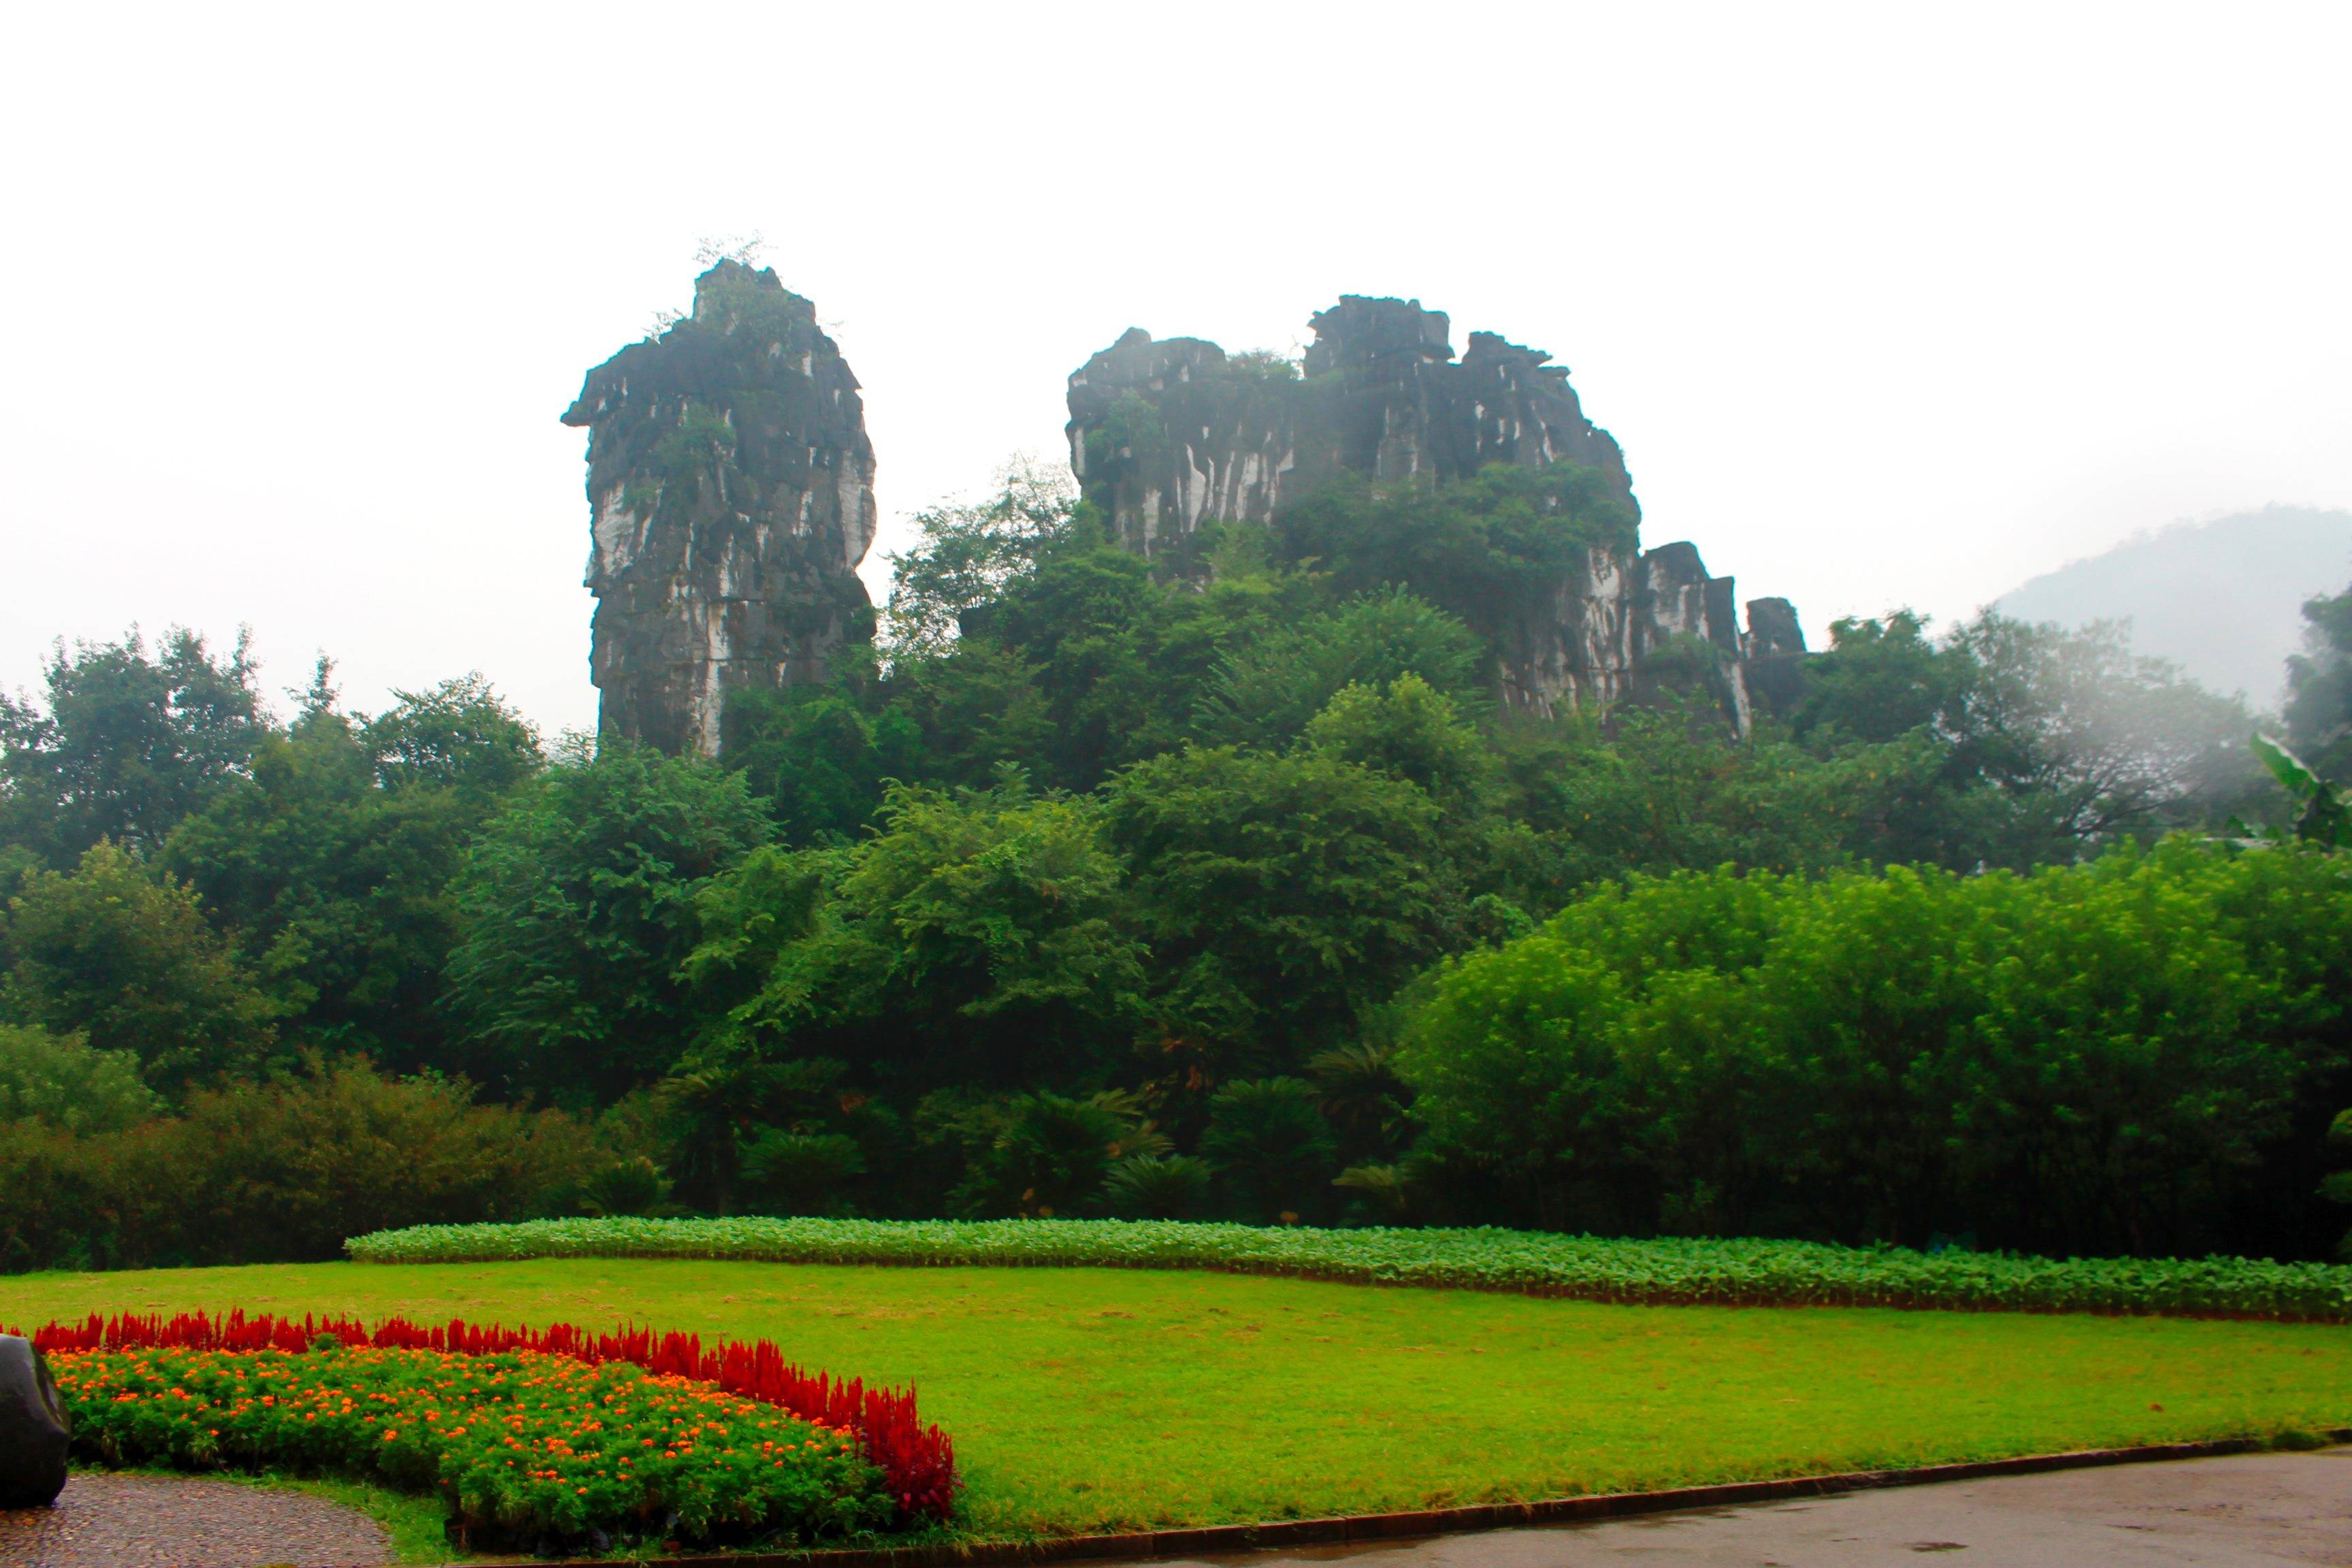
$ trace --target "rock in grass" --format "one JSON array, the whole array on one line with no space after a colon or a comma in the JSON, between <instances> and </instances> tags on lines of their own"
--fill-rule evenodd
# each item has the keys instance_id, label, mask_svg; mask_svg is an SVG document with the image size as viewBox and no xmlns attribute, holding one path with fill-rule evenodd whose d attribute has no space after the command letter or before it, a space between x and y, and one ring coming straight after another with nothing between
<instances>
[{"instance_id":1,"label":"rock in grass","mask_svg":"<svg viewBox=\"0 0 2352 1568\"><path fill-rule=\"evenodd\" d=\"M44 1507L54 1501L66 1481L70 1428L45 1360L30 1341L16 1335L0 1335L0 1508Z\"/></svg>"}]
</instances>

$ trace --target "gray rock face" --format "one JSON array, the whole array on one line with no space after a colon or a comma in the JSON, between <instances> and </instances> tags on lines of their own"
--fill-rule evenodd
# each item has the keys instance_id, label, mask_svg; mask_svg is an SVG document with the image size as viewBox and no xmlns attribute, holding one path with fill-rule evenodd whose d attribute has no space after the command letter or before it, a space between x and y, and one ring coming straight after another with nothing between
<instances>
[{"instance_id":1,"label":"gray rock face","mask_svg":"<svg viewBox=\"0 0 2352 1568\"><path fill-rule=\"evenodd\" d=\"M1128 546L1152 555L1209 518L1261 522L1346 470L1384 479L1421 475L1458 479L1490 462L1577 462L1608 473L1629 505L1632 487L1616 441L1584 417L1565 368L1549 364L1549 355L1484 332L1472 333L1469 351L1456 364L1446 316L1411 301L1349 296L1310 320L1317 337L1299 369L1263 354L1227 355L1217 344L1190 338L1158 341L1134 328L1070 376L1068 435L1075 473Z\"/></svg>"},{"instance_id":2,"label":"gray rock face","mask_svg":"<svg viewBox=\"0 0 2352 1568\"><path fill-rule=\"evenodd\" d=\"M70 1426L44 1359L27 1339L14 1335L0 1335L0 1510L46 1506L54 1501L66 1481Z\"/></svg>"},{"instance_id":3,"label":"gray rock face","mask_svg":"<svg viewBox=\"0 0 2352 1568\"><path fill-rule=\"evenodd\" d=\"M1735 730L1745 734L1754 710L1744 642L1739 630L1731 577L1710 577L1694 544L1677 542L1632 555L1600 547L1589 552L1584 565L1558 585L1542 611L1523 618L1506 634L1499 694L1505 704L1541 713L1607 710L1620 701L1649 695L1668 674L1714 689Z\"/></svg>"},{"instance_id":4,"label":"gray rock face","mask_svg":"<svg viewBox=\"0 0 2352 1568\"><path fill-rule=\"evenodd\" d=\"M1748 601L1748 631L1742 647L1748 688L1755 699L1775 711L1793 706L1801 693L1800 667L1807 650L1795 607L1785 598L1774 597Z\"/></svg>"},{"instance_id":5,"label":"gray rock face","mask_svg":"<svg viewBox=\"0 0 2352 1568\"><path fill-rule=\"evenodd\" d=\"M1263 523L1345 472L1381 480L1462 478L1490 463L1572 463L1595 470L1638 519L1629 472L1616 440L1585 417L1564 365L1489 332L1474 332L1457 362L1446 316L1411 300L1349 296L1310 320L1316 338L1298 367L1265 354L1230 354L1204 339L1158 339L1133 328L1071 375L1068 391L1070 458L1085 496L1101 509L1122 545L1150 558L1179 552L1204 521ZM1601 709L1638 694L1664 658L1701 658L1733 725L1744 733L1751 717L1750 663L1775 661L1769 700L1792 689L1803 637L1785 599L1752 601L1750 630L1741 631L1731 577L1709 577L1693 544L1674 542L1642 553L1600 546L1559 582L1544 605L1505 628L1499 698L1536 712Z\"/></svg>"},{"instance_id":6,"label":"gray rock face","mask_svg":"<svg viewBox=\"0 0 2352 1568\"><path fill-rule=\"evenodd\" d=\"M725 259L698 279L693 313L654 338L630 345L591 372L562 422L589 430L587 487L593 535L585 584L596 595L591 673L601 692L600 730L674 752L717 752L727 692L819 679L836 648L872 637L873 607L856 569L875 537L874 462L856 378L806 300L784 289L772 270Z\"/></svg>"}]
</instances>

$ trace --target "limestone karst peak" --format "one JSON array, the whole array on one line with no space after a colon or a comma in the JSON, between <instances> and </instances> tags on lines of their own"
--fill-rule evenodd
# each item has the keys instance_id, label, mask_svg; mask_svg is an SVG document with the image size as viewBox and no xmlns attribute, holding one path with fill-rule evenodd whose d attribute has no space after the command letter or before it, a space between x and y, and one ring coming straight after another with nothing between
<instances>
[{"instance_id":1,"label":"limestone karst peak","mask_svg":"<svg viewBox=\"0 0 2352 1568\"><path fill-rule=\"evenodd\" d=\"M1568 463L1590 470L1627 522L1622 542L1594 542L1537 603L1507 611L1496 693L1505 703L1540 711L1610 705L1638 688L1643 660L1681 638L1709 648L1726 710L1738 728L1748 724L1750 659L1785 661L1803 645L1786 601L1763 600L1762 626L1742 633L1731 578L1711 578L1694 546L1678 542L1643 553L1633 541L1640 512L1621 447L1585 415L1564 364L1495 332L1474 331L1457 360L1446 315L1413 300L1349 295L1309 319L1314 336L1297 374L1265 374L1265 356L1233 355L1203 338L1158 338L1133 327L1069 377L1067 433L1074 472L1124 547L1153 559L1180 550L1206 522L1265 523L1348 475L1381 483L1459 481L1496 462L1535 468Z\"/></svg>"},{"instance_id":2,"label":"limestone karst peak","mask_svg":"<svg viewBox=\"0 0 2352 1568\"><path fill-rule=\"evenodd\" d=\"M693 313L656 337L628 345L591 373L562 422L587 428L592 544L585 582L596 597L591 672L600 689L600 730L669 751L718 752L727 692L821 679L835 649L871 635L872 605L856 571L875 535L874 463L856 380L833 340L818 327L813 302L785 289L772 269L722 259L697 279Z\"/></svg>"}]
</instances>

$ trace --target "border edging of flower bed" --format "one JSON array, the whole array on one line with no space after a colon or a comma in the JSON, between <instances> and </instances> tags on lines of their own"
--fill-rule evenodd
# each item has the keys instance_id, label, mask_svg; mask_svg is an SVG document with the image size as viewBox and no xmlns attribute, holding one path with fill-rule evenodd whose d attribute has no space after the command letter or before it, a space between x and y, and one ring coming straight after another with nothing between
<instances>
[{"instance_id":1,"label":"border edging of flower bed","mask_svg":"<svg viewBox=\"0 0 2352 1568\"><path fill-rule=\"evenodd\" d=\"M2274 1451L2275 1444L2258 1438L2231 1438L2064 1452L1898 1469L1852 1472L1507 1503L1038 1541L875 1549L635 1558L627 1561L666 1568L976 1568L1076 1562L1132 1561L1225 1554L1302 1546L1415 1539L1502 1529L1588 1522L1693 1509L1749 1505L1801 1498L1998 1477ZM2352 1427L2337 1427L2316 1434L2332 1444L2352 1442ZM540 1563L539 1568L587 1568L590 1559ZM611 1568L611 1558L592 1560Z\"/></svg>"}]
</instances>

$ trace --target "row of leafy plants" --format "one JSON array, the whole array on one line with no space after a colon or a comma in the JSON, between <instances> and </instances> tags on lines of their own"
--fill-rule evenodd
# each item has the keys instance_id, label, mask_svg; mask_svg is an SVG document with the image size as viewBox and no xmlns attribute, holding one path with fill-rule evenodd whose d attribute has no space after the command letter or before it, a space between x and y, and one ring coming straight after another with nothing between
<instances>
[{"instance_id":1,"label":"row of leafy plants","mask_svg":"<svg viewBox=\"0 0 2352 1568\"><path fill-rule=\"evenodd\" d=\"M935 1528L952 1514L958 1484L950 1439L918 1420L913 1392L874 1389L791 1366L772 1342L703 1344L697 1336L626 1328L596 1336L562 1323L539 1331L452 1323L428 1328L394 1316L371 1328L358 1321L231 1314L126 1315L43 1326L31 1338L52 1363L80 1458L105 1464L300 1471L353 1477L443 1498L456 1534L470 1545L604 1550L620 1542L802 1545L898 1536Z\"/></svg>"},{"instance_id":2,"label":"row of leafy plants","mask_svg":"<svg viewBox=\"0 0 2352 1568\"><path fill-rule=\"evenodd\" d=\"M910 1222L740 1217L717 1220L615 1218L415 1227L355 1237L346 1247L354 1260L389 1264L591 1257L727 1258L828 1264L1192 1268L1296 1276L1360 1283L1505 1290L1622 1302L1858 1306L2352 1321L2352 1266L2242 1259L2051 1258L1949 1248L1934 1252L1761 1239L1616 1239L1500 1229L1255 1227L1239 1225L1050 1219Z\"/></svg>"}]
</instances>

